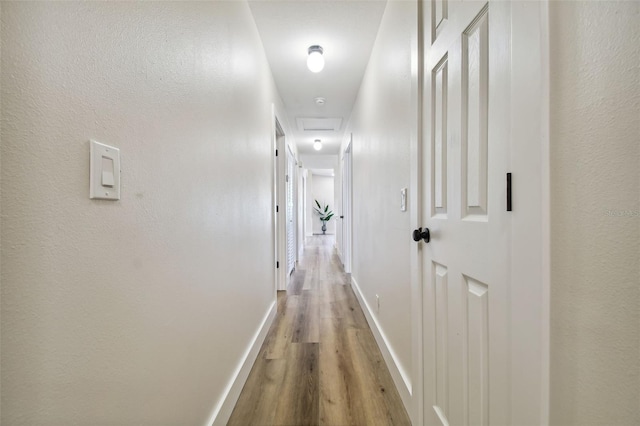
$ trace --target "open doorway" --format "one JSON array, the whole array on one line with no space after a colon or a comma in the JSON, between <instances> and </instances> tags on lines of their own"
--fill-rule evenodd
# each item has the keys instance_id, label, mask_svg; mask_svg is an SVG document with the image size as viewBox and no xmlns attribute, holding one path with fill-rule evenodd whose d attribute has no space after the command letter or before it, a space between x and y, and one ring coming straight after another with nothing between
<instances>
[{"instance_id":1,"label":"open doorway","mask_svg":"<svg viewBox=\"0 0 640 426\"><path fill-rule=\"evenodd\" d=\"M284 186L285 182L284 161L282 160L285 156L278 153L284 153L285 141L285 134L274 112L274 125L275 129L274 136L275 143L274 162L274 236L275 270L275 282L276 290L285 290L286 286L285 267L284 261L286 257L285 245L286 237L285 215L281 206L285 205L285 191Z\"/></svg>"},{"instance_id":2,"label":"open doorway","mask_svg":"<svg viewBox=\"0 0 640 426\"><path fill-rule=\"evenodd\" d=\"M274 246L276 271L275 276L276 290L287 290L290 274L294 271L297 255L296 243L297 239L297 195L298 187L296 183L298 178L298 162L292 149L287 142L286 136L274 111L274 138L275 142L274 181L274 209L275 213L274 228L275 241Z\"/></svg>"},{"instance_id":3,"label":"open doorway","mask_svg":"<svg viewBox=\"0 0 640 426\"><path fill-rule=\"evenodd\" d=\"M335 241L337 226L337 215L335 193L335 180L334 169L311 169L310 189L311 193L309 208L309 213L311 233L314 235L328 235ZM324 221L320 218L326 217L327 213L331 215L330 220ZM321 210L324 214L320 215L317 210Z\"/></svg>"}]
</instances>

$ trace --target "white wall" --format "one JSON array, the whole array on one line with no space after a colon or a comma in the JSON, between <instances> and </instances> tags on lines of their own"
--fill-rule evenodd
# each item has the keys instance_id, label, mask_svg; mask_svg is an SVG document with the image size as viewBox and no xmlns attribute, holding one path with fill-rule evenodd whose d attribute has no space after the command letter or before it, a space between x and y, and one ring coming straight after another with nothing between
<instances>
[{"instance_id":1,"label":"white wall","mask_svg":"<svg viewBox=\"0 0 640 426\"><path fill-rule=\"evenodd\" d=\"M640 4L636 2L551 2L551 231L552 241L551 274L551 425L639 425L640 420L640 76L638 69L640 54Z\"/></svg>"},{"instance_id":2,"label":"white wall","mask_svg":"<svg viewBox=\"0 0 640 426\"><path fill-rule=\"evenodd\" d=\"M304 168L309 169L332 169L335 171L338 167L338 155L326 155L322 154L315 155L301 154L300 159L302 162Z\"/></svg>"},{"instance_id":3,"label":"white wall","mask_svg":"<svg viewBox=\"0 0 640 426\"><path fill-rule=\"evenodd\" d=\"M2 418L1 405L1 388L2 378L1 380L2 353L0 349L0 423ZM2 327L1 325L2 311L2 300L0 295L0 348L2 339L1 331ZM2 187L0 184L0 229L1 231L2 205ZM2 293L2 271L1 267L2 261L2 257L0 254L0 294ZM0 89L0 119L2 116L2 92ZM2 166L1 168L2 161L1 148L0 151L0 176L2 176ZM0 52L2 51L1 47L2 43L2 33L0 29ZM2 133L0 130L0 149L2 146ZM2 2L0 2L0 19L2 16ZM2 245L2 237L0 232L0 252ZM0 83L2 78L2 69L0 66ZM1 62L1 52L0 54L0 64ZM1 130L1 123L0 128Z\"/></svg>"},{"instance_id":4,"label":"white wall","mask_svg":"<svg viewBox=\"0 0 640 426\"><path fill-rule=\"evenodd\" d=\"M412 2L391 1L387 5L373 50L345 136L342 151L347 147L349 135L353 133L353 276L369 306L376 307L376 293L380 298L380 311L372 312L396 357L397 366L408 374L411 370L411 304L410 249L412 245L409 212L400 211L400 188L410 187L410 149L411 113L411 36L416 24Z\"/></svg>"},{"instance_id":5,"label":"white wall","mask_svg":"<svg viewBox=\"0 0 640 426\"><path fill-rule=\"evenodd\" d=\"M319 202L322 207L328 205L330 211L336 212L335 198L334 193L334 177L315 174L313 174L312 185L311 184L312 192L311 203L309 204L309 208L313 212L311 216L312 230L313 234L322 234L322 223L319 218L319 215L312 208L316 207L315 200ZM326 234L335 234L336 228L336 217L335 215L326 223L327 227Z\"/></svg>"},{"instance_id":6,"label":"white wall","mask_svg":"<svg viewBox=\"0 0 640 426\"><path fill-rule=\"evenodd\" d=\"M244 2L71 2L2 2L2 164L2 276L2 372L2 425L108 424L113 425L204 425L212 414L251 340L274 300L273 276L271 102L280 104L250 9ZM88 140L92 138L122 149L122 198L119 202L93 201L88 198Z\"/></svg>"}]
</instances>

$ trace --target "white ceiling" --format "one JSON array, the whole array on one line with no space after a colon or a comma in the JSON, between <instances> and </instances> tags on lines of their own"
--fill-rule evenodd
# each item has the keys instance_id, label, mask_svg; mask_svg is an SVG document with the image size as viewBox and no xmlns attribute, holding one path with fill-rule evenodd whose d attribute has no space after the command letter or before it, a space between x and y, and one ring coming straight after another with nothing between
<instances>
[{"instance_id":1,"label":"white ceiling","mask_svg":"<svg viewBox=\"0 0 640 426\"><path fill-rule=\"evenodd\" d=\"M338 154L342 138L364 73L386 4L386 0L296 1L262 0L249 3L273 73L275 81L286 108L286 113L300 154ZM312 73L306 66L307 50L310 45L320 45L324 48L325 68L319 73ZM311 118L325 118L340 119L325 123L330 127L339 121L338 130L303 130L305 123L314 123L306 128L323 128L323 121L303 120ZM319 151L312 150L313 139L322 139L323 149ZM317 97L326 97L326 104L319 106L313 101Z\"/></svg>"}]
</instances>

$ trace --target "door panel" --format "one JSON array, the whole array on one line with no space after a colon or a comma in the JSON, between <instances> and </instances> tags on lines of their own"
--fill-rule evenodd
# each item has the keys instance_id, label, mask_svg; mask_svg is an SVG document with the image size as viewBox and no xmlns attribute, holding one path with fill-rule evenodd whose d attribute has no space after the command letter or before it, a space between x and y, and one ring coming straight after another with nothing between
<instances>
[{"instance_id":1,"label":"door panel","mask_svg":"<svg viewBox=\"0 0 640 426\"><path fill-rule=\"evenodd\" d=\"M464 209L463 217L487 218L487 169L488 83L488 13L482 13L479 17L464 33L462 39L462 149L462 197Z\"/></svg>"},{"instance_id":2,"label":"door panel","mask_svg":"<svg viewBox=\"0 0 640 426\"><path fill-rule=\"evenodd\" d=\"M432 8L432 26L433 30L432 37L432 41L435 41L436 37L440 34L443 28L446 24L448 15L448 0L435 0L431 2Z\"/></svg>"},{"instance_id":3,"label":"door panel","mask_svg":"<svg viewBox=\"0 0 640 426\"><path fill-rule=\"evenodd\" d=\"M468 403L468 424L475 425L489 425L489 341L489 325L488 321L489 313L489 286L471 278L465 276L467 292L466 333L467 346L466 379L466 391Z\"/></svg>"},{"instance_id":4,"label":"door panel","mask_svg":"<svg viewBox=\"0 0 640 426\"><path fill-rule=\"evenodd\" d=\"M433 71L433 87L432 91L433 103L432 164L432 214L446 217L447 207L447 119L448 68L447 56L445 56Z\"/></svg>"},{"instance_id":5,"label":"door panel","mask_svg":"<svg viewBox=\"0 0 640 426\"><path fill-rule=\"evenodd\" d=\"M447 294L448 290L447 282L448 276L448 269L444 266L433 262L433 277L435 293L435 319L436 339L435 343L436 361L436 402L435 407L443 419L447 419L449 415L449 385L448 361L450 356L448 344L449 339L448 330L449 302Z\"/></svg>"}]
</instances>

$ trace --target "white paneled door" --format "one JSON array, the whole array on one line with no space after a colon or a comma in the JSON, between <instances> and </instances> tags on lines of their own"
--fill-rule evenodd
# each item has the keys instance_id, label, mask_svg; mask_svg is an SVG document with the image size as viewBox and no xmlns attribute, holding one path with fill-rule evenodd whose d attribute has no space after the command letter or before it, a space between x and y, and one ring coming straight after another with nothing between
<instances>
[{"instance_id":1,"label":"white paneled door","mask_svg":"<svg viewBox=\"0 0 640 426\"><path fill-rule=\"evenodd\" d=\"M429 243L423 227L421 248L423 295L424 419L426 424L459 425L511 425L511 354L510 269L511 213L507 211L506 176L509 171L511 98L511 14L509 2L455 1L437 0L423 3L422 16L427 30L423 36L422 157L422 200L421 225L429 230Z\"/></svg>"},{"instance_id":2,"label":"white paneled door","mask_svg":"<svg viewBox=\"0 0 640 426\"><path fill-rule=\"evenodd\" d=\"M352 241L352 157L351 151L352 149L352 141L353 137L351 135L351 139L343 155L342 168L342 213L341 217L342 233L342 262L346 273L351 273Z\"/></svg>"},{"instance_id":3,"label":"white paneled door","mask_svg":"<svg viewBox=\"0 0 640 426\"><path fill-rule=\"evenodd\" d=\"M295 219L294 192L294 183L297 178L294 174L296 170L296 163L295 158L290 149L288 147L287 152L287 167L285 179L286 191L286 222L287 250L286 255L287 263L286 268L287 276L291 274L295 266L296 254L296 237L295 233L296 227Z\"/></svg>"}]
</instances>

